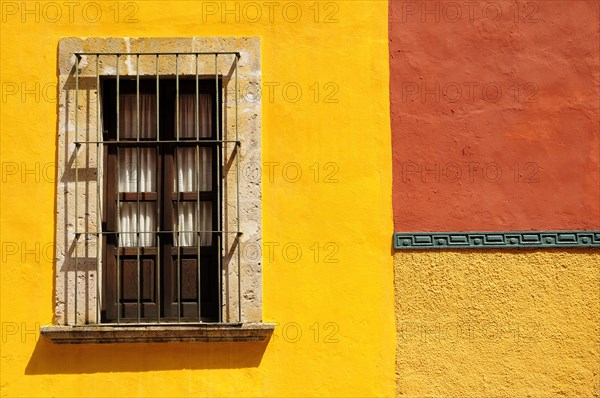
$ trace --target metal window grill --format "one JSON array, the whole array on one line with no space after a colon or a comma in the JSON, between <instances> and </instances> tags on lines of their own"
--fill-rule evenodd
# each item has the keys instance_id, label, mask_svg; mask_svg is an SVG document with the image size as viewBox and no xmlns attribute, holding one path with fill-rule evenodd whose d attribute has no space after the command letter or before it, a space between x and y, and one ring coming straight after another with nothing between
<instances>
[{"instance_id":1,"label":"metal window grill","mask_svg":"<svg viewBox=\"0 0 600 398\"><path fill-rule=\"evenodd\" d=\"M202 323L201 284L201 235L213 233L218 241L217 266L218 323L223 323L223 253L226 247L220 243L231 235L237 258L237 323L242 323L242 295L240 239L242 233L240 227L240 152L241 144L238 133L238 111L239 103L238 70L239 52L138 52L134 53L114 52L75 53L74 77L75 91L74 101L75 107L74 128L75 132L73 168L74 172L74 242L73 269L75 282L72 286L74 290L74 326L92 324L86 315L84 322L78 319L79 282L80 269L79 264L79 248L82 243L87 246L90 240L95 240L96 251L95 324L114 326L115 322L102 322L101 312L103 291L99 275L103 272L102 239L108 235L113 235L117 243L122 234L134 234L136 238L137 260L137 323L147 325L157 324L166 325L174 323L161 320L160 306L161 296L160 247L161 235L176 234L177 258L177 295L178 311L176 323L194 324ZM120 221L120 195L117 191L117 228L115 232L102 231L102 196L100 169L102 151L110 145L116 145L118 152L120 144L134 145L139 163L141 145L155 144L157 149L160 144L179 144L183 142L180 136L179 96L180 92L179 80L183 76L195 79L195 139L185 139L185 145L195 145L196 157L196 178L200 178L199 159L200 144L213 143L217 148L217 182L216 186L218 206L217 230L203 230L198 228L183 231L178 228L161 230L158 221L154 232L157 257L156 281L158 306L156 321L142 320L141 313L140 268L140 235L145 233L140 230L140 175L140 167L137 167L137 186L136 205L138 214L136 231L123 230ZM223 134L215 139L201 139L199 132L199 83L200 79L199 65L214 63L215 98L216 103L215 120L217 132L223 115L224 102L219 91L224 89L218 82L224 77L219 72L219 57L233 58L232 66L234 89L234 121L223 121ZM179 236L183 233L196 233L197 257L197 279L198 313L196 322L182 321L181 308L181 261ZM94 147L98 172L96 180L96 210L95 231L89 231L86 222L82 231L79 225L79 201L86 196L79 192L80 174L79 152L85 147L90 154L89 148ZM154 58L155 63L156 101L156 140L140 140L140 57ZM120 78L120 64L125 56L135 61L136 109L136 140L122 140L119 123ZM97 93L95 114L96 140L80 140L79 111L80 101L80 63L87 57L87 68L95 67L95 89ZM175 139L161 139L159 103L160 97L160 79L168 75L160 72L161 61L169 57L175 62L174 75L176 86ZM116 140L104 140L101 119L101 78L107 75L101 73L101 62L105 65L114 60L114 75L116 79ZM232 148L228 163L234 158L235 164L235 231L228 228L232 223L223 223L222 187L225 169L223 163L228 143ZM180 73L180 61L182 57L191 57L195 65L195 74L185 74ZM117 251L117 307L120 302L120 247ZM200 210L200 184L196 182L196 218ZM116 324L123 324L118 309ZM90 298L86 296L84 306L88 306ZM157 206L159 221L161 209ZM230 315L227 323L232 323ZM179 193L176 201L179 205ZM231 134L233 139L226 139ZM201 78L206 79L205 73Z\"/></svg>"}]
</instances>

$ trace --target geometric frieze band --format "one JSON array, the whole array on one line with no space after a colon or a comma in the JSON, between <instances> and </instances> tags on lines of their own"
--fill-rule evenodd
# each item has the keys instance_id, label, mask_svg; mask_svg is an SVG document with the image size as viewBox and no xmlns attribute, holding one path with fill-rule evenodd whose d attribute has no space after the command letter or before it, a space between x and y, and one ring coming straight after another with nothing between
<instances>
[{"instance_id":1,"label":"geometric frieze band","mask_svg":"<svg viewBox=\"0 0 600 398\"><path fill-rule=\"evenodd\" d=\"M576 248L589 247L600 247L600 231L551 231L471 232L394 232L394 250L435 249L451 249L496 248L563 248L572 247Z\"/></svg>"}]
</instances>

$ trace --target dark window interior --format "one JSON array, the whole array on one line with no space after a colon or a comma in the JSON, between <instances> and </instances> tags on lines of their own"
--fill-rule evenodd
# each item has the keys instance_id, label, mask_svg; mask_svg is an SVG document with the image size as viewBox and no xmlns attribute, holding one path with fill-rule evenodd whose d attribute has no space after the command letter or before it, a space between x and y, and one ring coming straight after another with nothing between
<instances>
[{"instance_id":1,"label":"dark window interior","mask_svg":"<svg viewBox=\"0 0 600 398\"><path fill-rule=\"evenodd\" d=\"M103 243L103 286L102 321L107 322L168 322L216 322L220 321L220 233L216 232L198 233L197 231L219 231L221 200L218 187L221 144L213 141L221 139L221 119L217 130L217 93L215 80L200 80L197 88L195 79L180 78L178 91L175 78L159 78L158 106L156 106L157 78L139 80L139 93L147 102L140 114L146 125L152 125L152 136L132 134L121 131L117 142L117 86L115 77L103 79L101 88L104 150L103 206L102 227L105 233ZM202 118L210 121L203 137L181 133L181 120L179 143L176 130L177 97L196 98L196 90L204 98ZM135 97L137 107L137 84L135 79L119 78L119 102ZM187 220L195 224L196 232L176 233L179 220ZM125 110L120 109L121 117L137 116L137 111ZM183 176L192 176L192 182L179 183ZM190 183L195 189L182 189L179 184ZM189 154L185 168L182 164L183 154ZM137 223L144 224L146 229L137 229ZM180 104L180 116L186 110ZM128 164L123 162L124 157L129 156ZM136 231L126 237L125 231ZM151 119L155 119L158 112L158 125ZM121 185L126 178L129 185ZM155 111L148 111L150 104Z\"/></svg>"}]
</instances>

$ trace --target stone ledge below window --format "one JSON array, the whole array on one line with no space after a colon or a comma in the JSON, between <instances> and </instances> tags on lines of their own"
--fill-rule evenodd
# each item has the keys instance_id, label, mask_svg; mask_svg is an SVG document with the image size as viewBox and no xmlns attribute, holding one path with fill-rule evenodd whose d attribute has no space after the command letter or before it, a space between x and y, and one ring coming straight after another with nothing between
<instances>
[{"instance_id":1,"label":"stone ledge below window","mask_svg":"<svg viewBox=\"0 0 600 398\"><path fill-rule=\"evenodd\" d=\"M261 342L270 337L275 327L274 323L246 323L242 324L182 325L138 325L132 326L128 325L110 326L91 325L79 326L62 326L54 325L41 327L41 334L54 343L61 344L91 344L114 343L144 343L167 342Z\"/></svg>"}]
</instances>

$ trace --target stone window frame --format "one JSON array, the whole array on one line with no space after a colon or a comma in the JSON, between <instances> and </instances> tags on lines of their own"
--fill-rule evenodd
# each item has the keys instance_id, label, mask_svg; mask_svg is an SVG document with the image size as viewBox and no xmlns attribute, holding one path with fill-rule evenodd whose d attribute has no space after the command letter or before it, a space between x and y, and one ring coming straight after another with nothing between
<instances>
[{"instance_id":1,"label":"stone window frame","mask_svg":"<svg viewBox=\"0 0 600 398\"><path fill-rule=\"evenodd\" d=\"M262 245L261 173L257 165L261 165L261 98L242 96L243 87L260 87L261 79L260 39L256 37L121 38L85 38L69 37L60 39L58 51L58 74L59 86L57 157L57 189L55 285L56 299L54 325L42 327L42 334L56 343L182 341L262 341L272 333L275 324L262 322L262 260L260 255L244 256L245 252ZM182 53L178 58L178 76L195 76L196 61L193 52L238 52L240 56L237 61L238 101L236 105L233 56L219 56L218 71L222 84L223 140L235 140L235 115L237 106L237 129L241 143L238 171L235 160L235 144L224 143L222 183L223 194L222 217L229 231L237 231L237 215L239 210L241 234L239 238L223 236L222 259L222 323L198 325L181 324L174 326L136 324L132 326L104 326L99 322L96 304L100 302L97 289L102 270L102 261L98 261L102 241L98 237L97 213L101 208L102 191L96 180L102 178L102 157L94 145L76 145L75 141L98 142L97 131L102 131L96 122L102 123L96 76L116 76L116 62L105 56L76 56L82 53L119 53L119 76L136 76L136 63L131 53ZM159 76L175 76L175 57L160 57ZM152 61L139 61L139 76L156 76L156 63ZM237 259L236 250L240 251L241 321L238 317ZM215 76L215 62L200 62L199 75ZM79 106L75 111L76 80ZM239 209L237 205L237 178L239 178ZM93 233L87 235L75 234L83 231Z\"/></svg>"}]
</instances>

